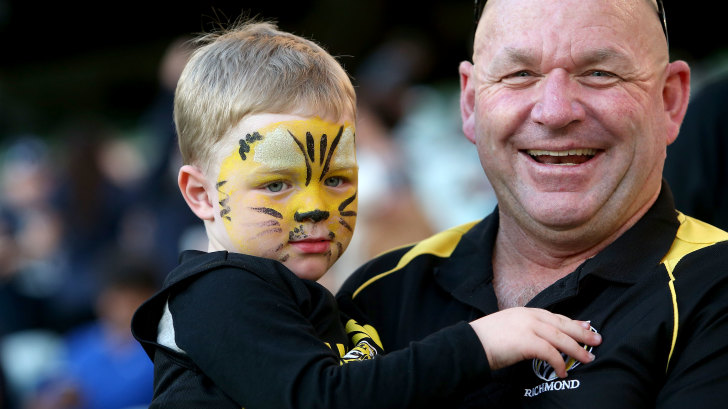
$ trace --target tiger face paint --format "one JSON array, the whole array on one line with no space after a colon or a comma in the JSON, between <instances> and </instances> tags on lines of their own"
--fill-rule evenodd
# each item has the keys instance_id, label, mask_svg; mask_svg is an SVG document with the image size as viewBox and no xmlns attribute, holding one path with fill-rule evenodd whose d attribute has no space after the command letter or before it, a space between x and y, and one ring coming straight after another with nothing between
<instances>
[{"instance_id":1,"label":"tiger face paint","mask_svg":"<svg viewBox=\"0 0 728 409\"><path fill-rule=\"evenodd\" d=\"M226 138L228 151L222 160L216 184L218 213L215 218L224 225L226 238L222 240L227 250L278 260L300 277L313 280L320 278L342 254L350 242L355 224L357 211L357 166L355 152L355 127L348 122L333 123L317 118L304 118L290 115L270 114L257 114L246 118L231 133L232 138Z\"/></svg>"}]
</instances>

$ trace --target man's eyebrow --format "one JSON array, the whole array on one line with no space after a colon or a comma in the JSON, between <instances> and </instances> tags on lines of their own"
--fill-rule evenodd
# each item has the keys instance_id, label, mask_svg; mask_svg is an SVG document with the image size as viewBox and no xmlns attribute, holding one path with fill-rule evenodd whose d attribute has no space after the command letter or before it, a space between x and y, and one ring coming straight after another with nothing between
<instances>
[{"instance_id":1,"label":"man's eyebrow","mask_svg":"<svg viewBox=\"0 0 728 409\"><path fill-rule=\"evenodd\" d=\"M502 70L505 70L513 66L532 66L536 64L538 60L534 54L527 50L513 47L505 47L502 51L497 54L491 61L488 67L491 72L498 72Z\"/></svg>"},{"instance_id":2,"label":"man's eyebrow","mask_svg":"<svg viewBox=\"0 0 728 409\"><path fill-rule=\"evenodd\" d=\"M601 63L607 61L611 61L622 64L629 63L629 58L624 54L611 48L600 48L585 53L578 58L577 62L583 65L592 65Z\"/></svg>"},{"instance_id":3,"label":"man's eyebrow","mask_svg":"<svg viewBox=\"0 0 728 409\"><path fill-rule=\"evenodd\" d=\"M535 54L526 49L511 47L506 47L493 58L488 66L490 72L498 72L510 70L514 67L533 67L539 65L539 57ZM612 48L600 48L587 51L575 57L575 63L580 66L589 66L601 63L608 62L619 64L630 64L630 59L625 54Z\"/></svg>"}]
</instances>

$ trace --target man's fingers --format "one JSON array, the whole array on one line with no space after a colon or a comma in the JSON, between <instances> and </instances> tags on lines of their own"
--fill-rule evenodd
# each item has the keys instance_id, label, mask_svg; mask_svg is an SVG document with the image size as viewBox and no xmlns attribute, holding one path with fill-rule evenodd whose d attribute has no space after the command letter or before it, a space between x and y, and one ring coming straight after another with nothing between
<instances>
[{"instance_id":1,"label":"man's fingers","mask_svg":"<svg viewBox=\"0 0 728 409\"><path fill-rule=\"evenodd\" d=\"M562 356L556 348L550 343L547 341L543 340L536 345L537 350L536 353L536 357L549 363L559 377L563 378L567 376L566 368L566 364Z\"/></svg>"},{"instance_id":2,"label":"man's fingers","mask_svg":"<svg viewBox=\"0 0 728 409\"><path fill-rule=\"evenodd\" d=\"M549 343L558 350L573 358L578 360L583 363L588 363L594 360L594 355L585 349L580 343L586 338L592 339L593 335L598 335L582 328L573 320L566 330L570 329L572 333L565 332L564 329L548 325L536 327L537 335Z\"/></svg>"},{"instance_id":3,"label":"man's fingers","mask_svg":"<svg viewBox=\"0 0 728 409\"><path fill-rule=\"evenodd\" d=\"M539 317L542 320L555 326L572 338L578 342L593 346L599 345L601 342L601 335L592 331L590 323L586 321L573 320L565 316L558 314L549 313L546 311L541 311Z\"/></svg>"},{"instance_id":4,"label":"man's fingers","mask_svg":"<svg viewBox=\"0 0 728 409\"><path fill-rule=\"evenodd\" d=\"M591 330L588 322L580 321L573 321L569 324L561 328L567 335L577 341L577 342L592 346L600 345L601 341L601 335Z\"/></svg>"}]
</instances>

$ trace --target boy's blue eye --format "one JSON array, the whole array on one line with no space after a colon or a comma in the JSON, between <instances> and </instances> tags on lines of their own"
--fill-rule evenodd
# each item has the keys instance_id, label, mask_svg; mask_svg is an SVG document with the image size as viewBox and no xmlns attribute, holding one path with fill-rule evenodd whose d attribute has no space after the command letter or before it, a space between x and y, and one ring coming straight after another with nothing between
<instances>
[{"instance_id":1,"label":"boy's blue eye","mask_svg":"<svg viewBox=\"0 0 728 409\"><path fill-rule=\"evenodd\" d=\"M268 184L264 187L271 192L279 192L285 187L285 183L281 182L273 182Z\"/></svg>"},{"instance_id":2,"label":"boy's blue eye","mask_svg":"<svg viewBox=\"0 0 728 409\"><path fill-rule=\"evenodd\" d=\"M333 187L337 187L341 185L343 182L343 178L339 177L329 177L324 180L325 187L326 186Z\"/></svg>"}]
</instances>

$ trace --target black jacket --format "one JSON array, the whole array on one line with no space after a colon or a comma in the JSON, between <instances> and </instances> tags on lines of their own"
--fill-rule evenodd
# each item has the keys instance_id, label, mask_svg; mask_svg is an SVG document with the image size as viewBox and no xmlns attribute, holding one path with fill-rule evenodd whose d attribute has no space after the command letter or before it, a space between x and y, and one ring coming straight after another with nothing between
<instances>
[{"instance_id":1,"label":"black jacket","mask_svg":"<svg viewBox=\"0 0 728 409\"><path fill-rule=\"evenodd\" d=\"M181 265L170 273L162 290L140 307L133 319L132 331L155 363L155 395L151 408L304 408L394 408L419 407L432 397L450 394L459 386L482 381L489 373L487 360L477 337L468 324L455 325L401 351L353 363L345 355L354 346L351 337L367 336L371 344L376 344L376 332L353 323L340 315L332 294L315 282L300 279L277 261L226 252L208 253L188 251L183 255ZM158 328L166 303L173 319L175 349L158 344Z\"/></svg>"}]
</instances>

